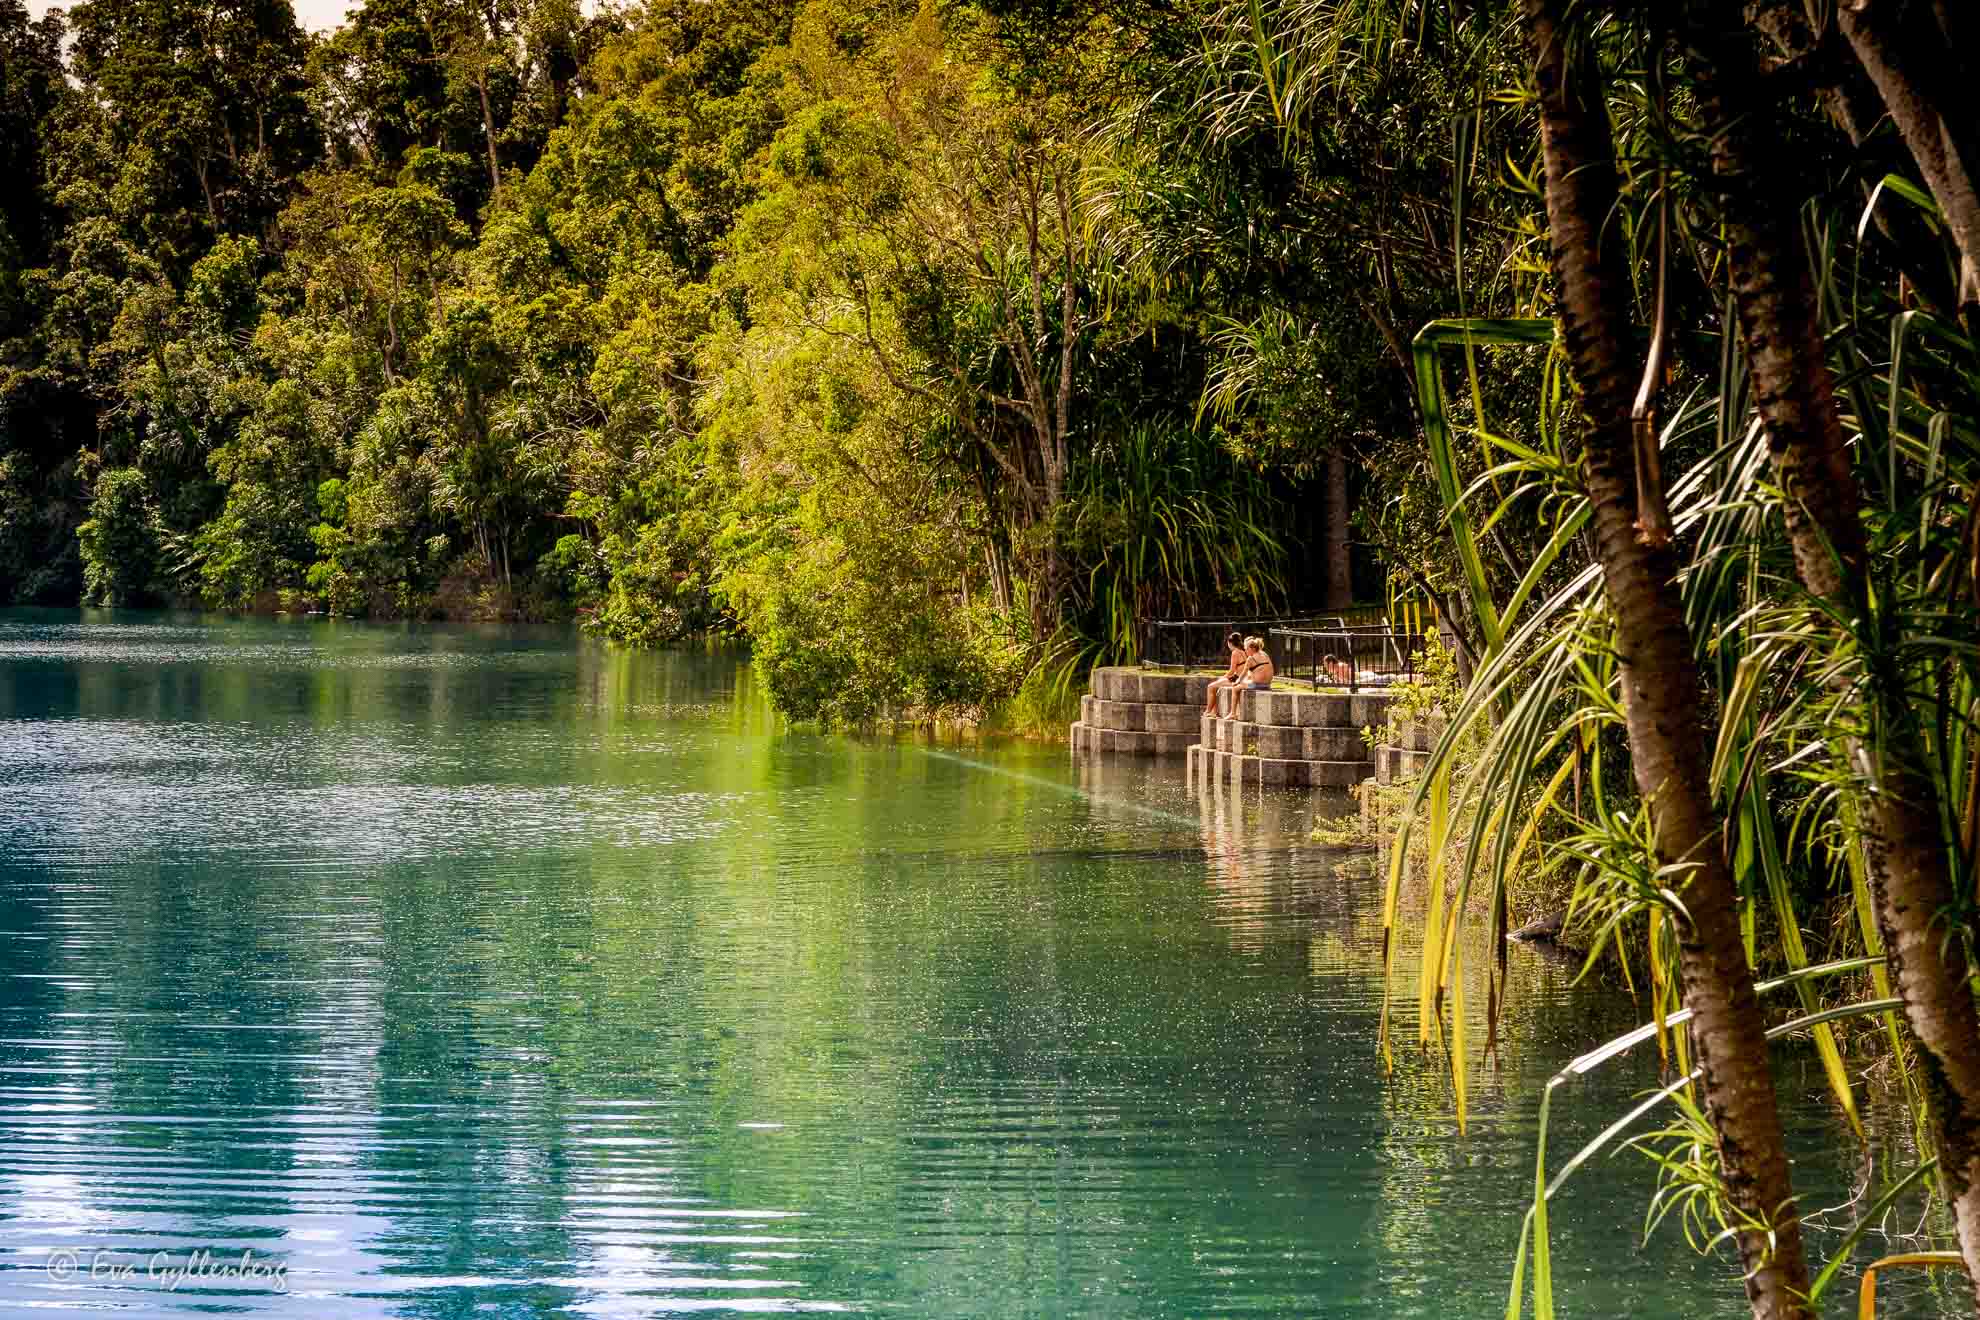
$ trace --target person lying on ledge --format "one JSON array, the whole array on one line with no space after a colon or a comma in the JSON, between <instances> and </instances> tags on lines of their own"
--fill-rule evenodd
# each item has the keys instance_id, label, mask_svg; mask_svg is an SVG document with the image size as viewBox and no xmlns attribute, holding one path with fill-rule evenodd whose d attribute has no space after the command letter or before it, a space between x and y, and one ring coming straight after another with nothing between
<instances>
[{"instance_id":1,"label":"person lying on ledge","mask_svg":"<svg viewBox=\"0 0 1980 1320\"><path fill-rule=\"evenodd\" d=\"M1252 690L1266 690L1270 688L1275 674L1273 663L1268 654L1264 651L1262 637L1252 636L1246 638L1244 642L1246 656L1244 686Z\"/></svg>"},{"instance_id":2,"label":"person lying on ledge","mask_svg":"<svg viewBox=\"0 0 1980 1320\"><path fill-rule=\"evenodd\" d=\"M1242 637L1237 631L1231 631L1225 639L1229 652L1229 664L1226 674L1207 685L1204 715L1215 714L1218 689L1237 687L1247 659Z\"/></svg>"},{"instance_id":3,"label":"person lying on ledge","mask_svg":"<svg viewBox=\"0 0 1980 1320\"><path fill-rule=\"evenodd\" d=\"M1322 660L1322 670L1329 682L1338 685L1348 685L1352 678L1352 672L1347 662L1337 657L1329 656Z\"/></svg>"}]
</instances>

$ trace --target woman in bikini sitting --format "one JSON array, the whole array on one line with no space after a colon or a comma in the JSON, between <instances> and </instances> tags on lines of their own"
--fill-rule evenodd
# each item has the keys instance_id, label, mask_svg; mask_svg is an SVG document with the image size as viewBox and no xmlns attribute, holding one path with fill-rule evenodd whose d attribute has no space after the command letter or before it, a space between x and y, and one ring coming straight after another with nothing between
<instances>
[{"instance_id":1,"label":"woman in bikini sitting","mask_svg":"<svg viewBox=\"0 0 1980 1320\"><path fill-rule=\"evenodd\" d=\"M1204 715L1215 714L1218 689L1238 687L1246 658L1241 635L1234 631L1227 635L1226 642L1231 657L1226 674L1207 685Z\"/></svg>"},{"instance_id":2,"label":"woman in bikini sitting","mask_svg":"<svg viewBox=\"0 0 1980 1320\"><path fill-rule=\"evenodd\" d=\"M1245 686L1252 690L1265 690L1270 688L1275 674L1273 662L1263 649L1263 641L1259 636L1245 638Z\"/></svg>"}]
</instances>

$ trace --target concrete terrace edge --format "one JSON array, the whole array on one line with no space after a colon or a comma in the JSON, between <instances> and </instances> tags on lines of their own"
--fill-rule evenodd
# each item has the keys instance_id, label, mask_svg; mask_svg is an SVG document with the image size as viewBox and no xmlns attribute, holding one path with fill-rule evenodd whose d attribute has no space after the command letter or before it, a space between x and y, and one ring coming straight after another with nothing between
<instances>
[{"instance_id":1,"label":"concrete terrace edge","mask_svg":"<svg viewBox=\"0 0 1980 1320\"><path fill-rule=\"evenodd\" d=\"M1185 756L1189 778L1202 785L1217 779L1236 785L1255 783L1295 787L1352 788L1383 768L1361 731L1385 721L1395 694L1379 690L1358 692L1277 688L1260 691L1219 689L1213 714L1204 714L1202 705L1211 676L1148 672L1132 667L1108 666L1092 671L1091 692L1081 698L1080 720L1069 731L1069 746L1075 755Z\"/></svg>"}]
</instances>

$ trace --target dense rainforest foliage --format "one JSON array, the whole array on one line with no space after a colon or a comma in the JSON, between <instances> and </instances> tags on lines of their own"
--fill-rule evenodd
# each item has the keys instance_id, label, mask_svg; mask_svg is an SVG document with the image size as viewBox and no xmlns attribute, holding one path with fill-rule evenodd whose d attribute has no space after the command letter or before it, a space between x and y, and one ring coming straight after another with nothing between
<instances>
[{"instance_id":1,"label":"dense rainforest foliage","mask_svg":"<svg viewBox=\"0 0 1980 1320\"><path fill-rule=\"evenodd\" d=\"M1290 154L1259 105L1231 139L1204 138L1192 101L1220 74L1202 37L1221 24L1220 61L1242 60L1240 12L1189 19L1163 8L929 6L726 0L583 11L571 0L370 0L333 33L304 33L284 0L88 0L38 19L0 2L8 194L0 224L0 598L12 603L164 603L404 617L581 617L610 637L647 644L714 627L750 638L786 711L841 720L978 710L1008 695L1041 660L1131 654L1150 614L1346 604L1352 594L1349 495L1371 489L1365 460L1408 437L1407 282L1418 266L1450 267L1434 216L1417 216L1376 283L1334 264L1324 203L1356 141ZM1367 129L1417 194L1446 206L1448 177L1409 158L1446 131L1428 99L1401 122ZM1363 595L1382 590L1362 551Z\"/></svg>"},{"instance_id":2,"label":"dense rainforest foliage","mask_svg":"<svg viewBox=\"0 0 1980 1320\"><path fill-rule=\"evenodd\" d=\"M745 635L782 710L833 721L978 712L1134 650L1161 614L1341 606L1396 586L1433 603L1458 651L1446 733L1409 806L1390 872L1389 953L1420 919L1420 1043L1445 1045L1459 1116L1495 1038L1468 1035L1467 991L1497 1011L1499 970L1462 966L1464 921L1507 922L1507 881L1526 865L1567 878L1578 932L1614 954L1657 1017L1643 1033L1671 1073L1663 1126L1637 1138L1661 1179L1652 1214L1733 1249L1755 1315L1811 1315L1835 1272L1811 1267L1773 1084L1771 1041L1800 1041L1867 1150L1863 1223L1926 1191L1946 1215L1914 1221L1961 1249L1923 1262L1980 1276L1980 1023L1971 988L1980 827L1980 520L1980 121L1966 104L1980 58L1971 6L1940 0L1611 0L995 0L886 6L835 0L684 0L588 12L562 0L370 0L332 34L304 34L283 0L90 0L39 20L0 0L0 145L12 187L0 204L0 595L14 602L199 603L391 616L581 617L609 637L648 644L711 628ZM1549 1315L1548 1166L1543 1153L1509 1311ZM1426 911L1396 901L1410 831L1430 840ZM1904 1114L1899 1137L1871 1141L1863 1074Z\"/></svg>"}]
</instances>

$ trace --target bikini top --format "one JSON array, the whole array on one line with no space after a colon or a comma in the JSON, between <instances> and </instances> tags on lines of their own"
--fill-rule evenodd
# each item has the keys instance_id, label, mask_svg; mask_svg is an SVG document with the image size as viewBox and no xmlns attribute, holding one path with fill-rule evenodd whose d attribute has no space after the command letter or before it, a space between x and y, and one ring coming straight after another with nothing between
<instances>
[{"instance_id":1,"label":"bikini top","mask_svg":"<svg viewBox=\"0 0 1980 1320\"><path fill-rule=\"evenodd\" d=\"M1269 656L1261 654L1258 658L1249 663L1246 668L1246 672L1250 672L1261 666L1271 664Z\"/></svg>"}]
</instances>

